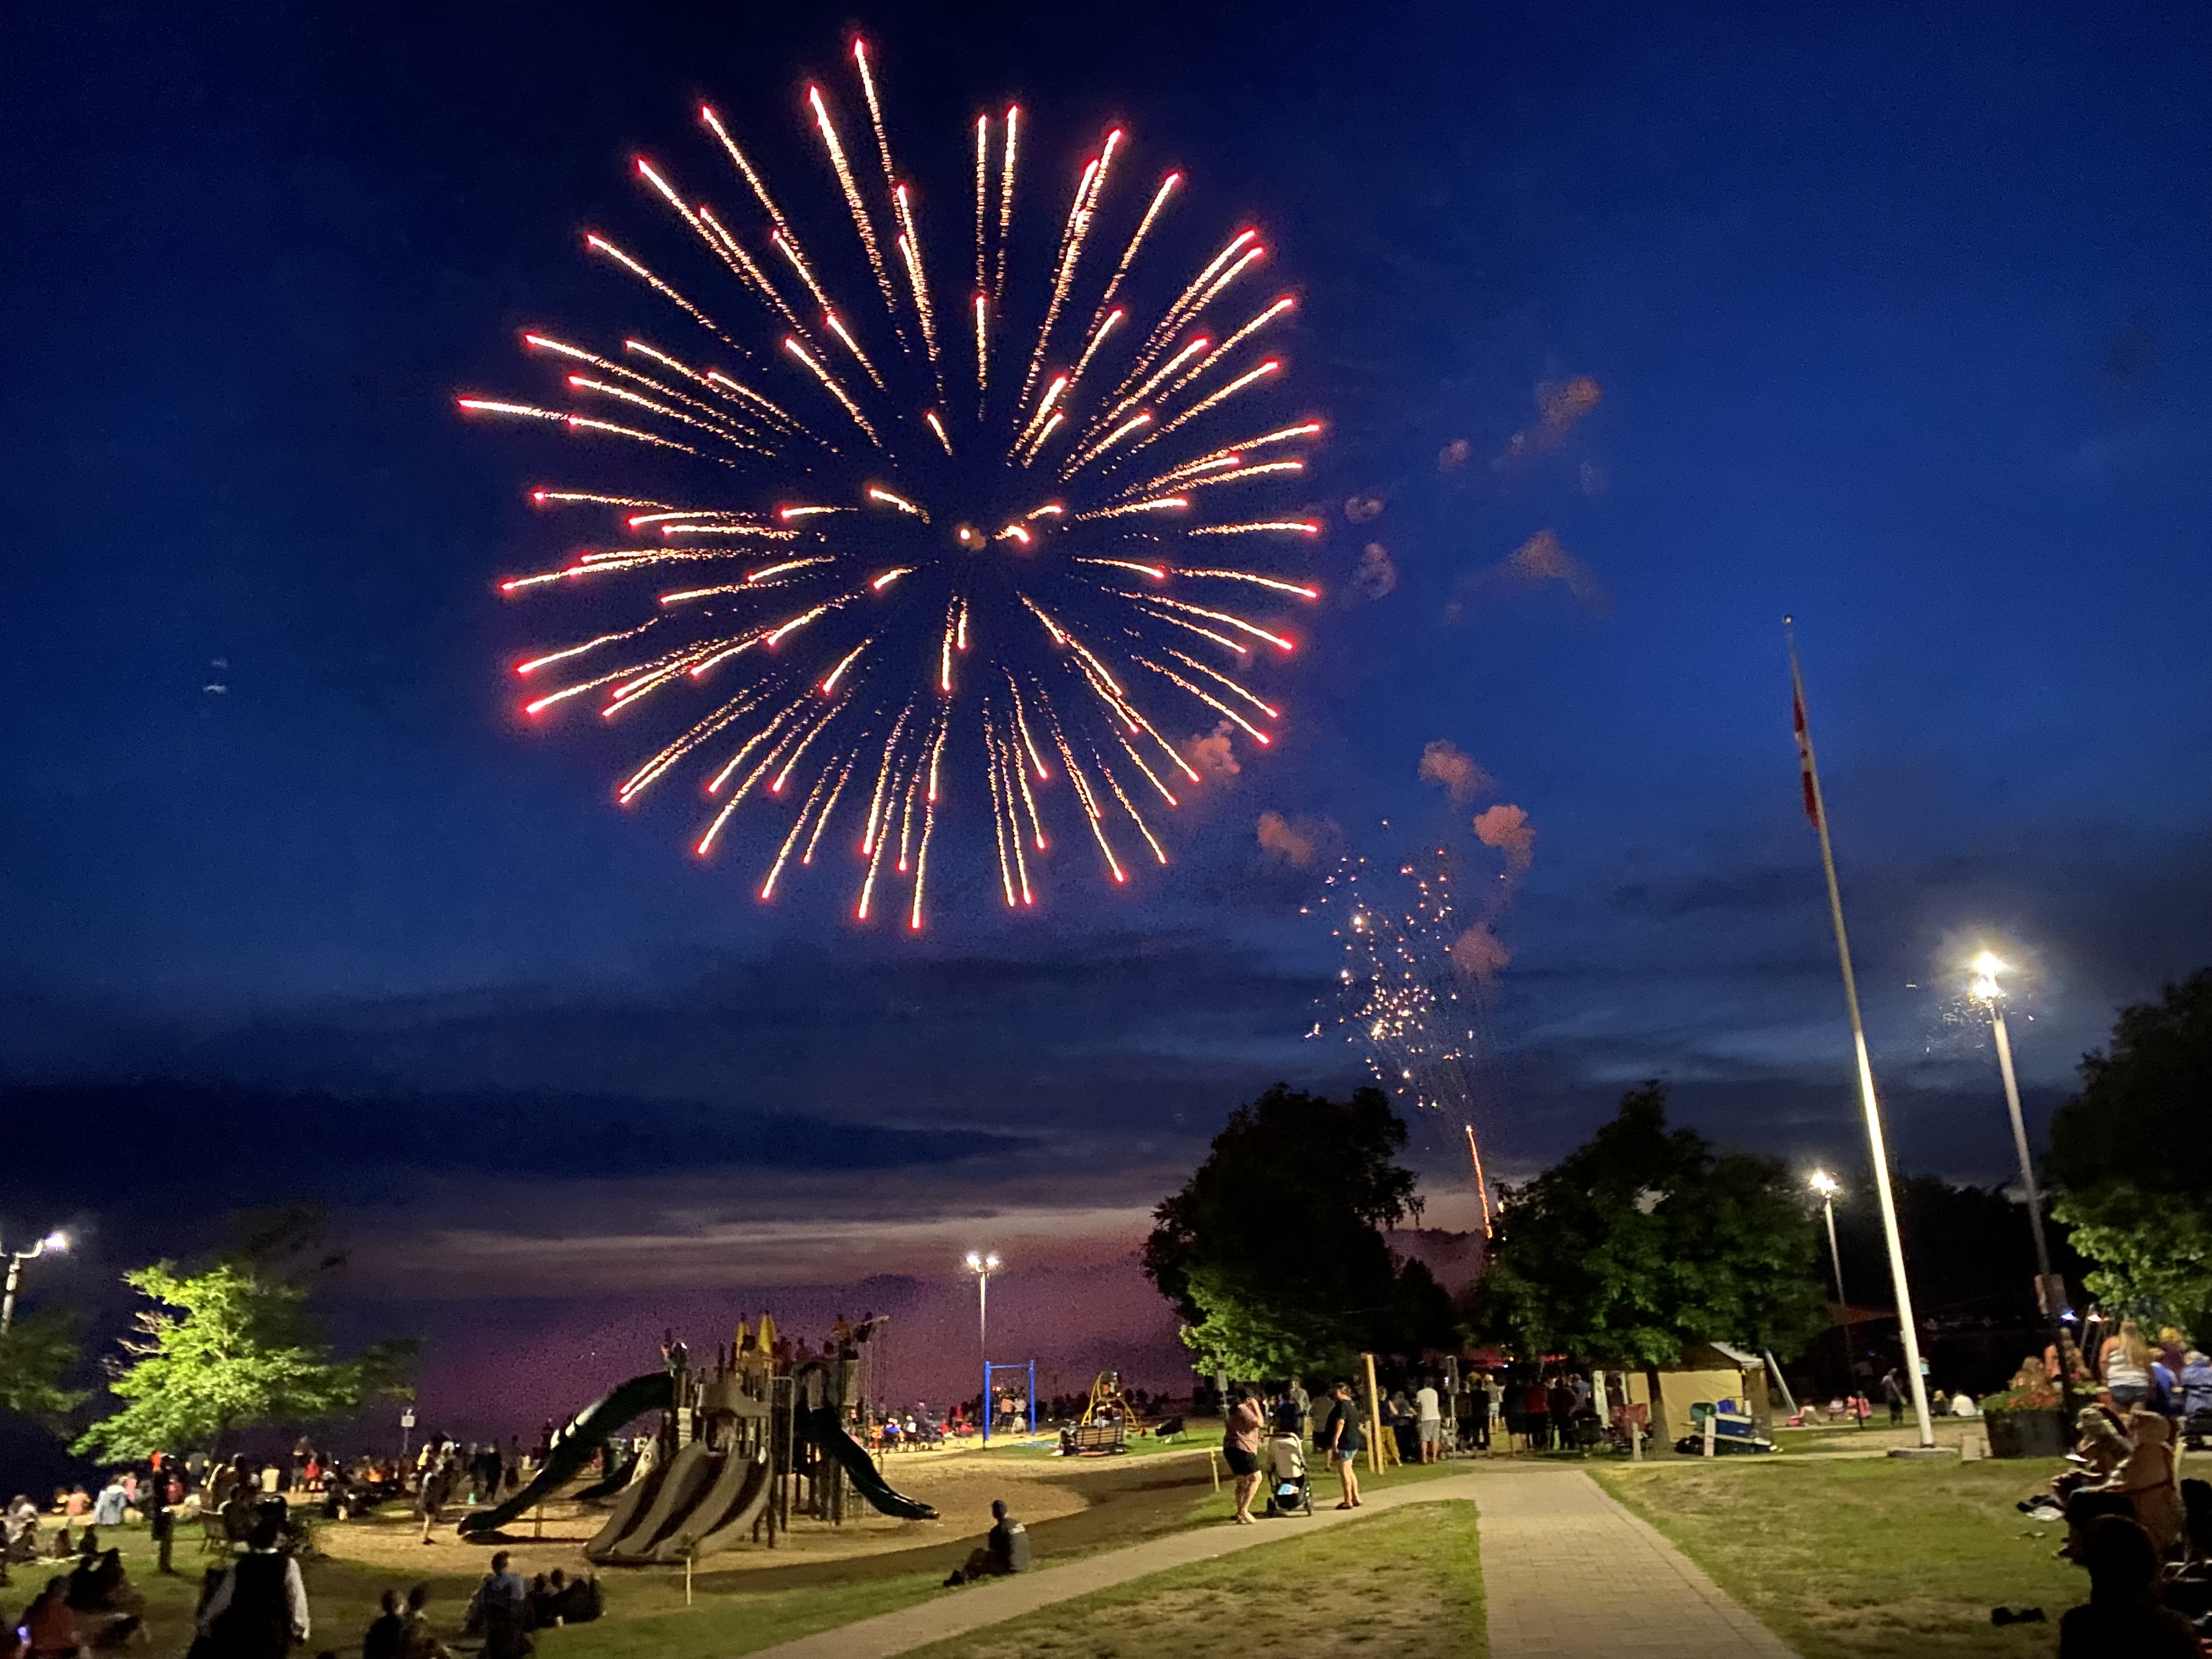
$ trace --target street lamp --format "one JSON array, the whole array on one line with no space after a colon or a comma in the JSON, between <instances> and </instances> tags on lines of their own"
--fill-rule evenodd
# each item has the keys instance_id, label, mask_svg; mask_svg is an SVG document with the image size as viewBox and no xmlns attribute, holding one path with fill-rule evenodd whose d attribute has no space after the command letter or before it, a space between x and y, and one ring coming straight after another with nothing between
<instances>
[{"instance_id":1,"label":"street lamp","mask_svg":"<svg viewBox=\"0 0 2212 1659\"><path fill-rule=\"evenodd\" d=\"M1815 1170L1808 1177L1808 1185L1822 1201L1839 1310L1847 1395L1855 1400L1856 1389L1852 1362L1851 1315L1845 1291L1833 1213L1834 1200L1843 1192L1839 1182L1825 1170ZM1863 1428L1865 1421L1853 1403L1852 1416Z\"/></svg>"},{"instance_id":2,"label":"street lamp","mask_svg":"<svg viewBox=\"0 0 2212 1659\"><path fill-rule=\"evenodd\" d=\"M1990 1013L2034 1243L2039 1276L2038 1299L2046 1316L2056 1317L2063 1310L2063 1293L2052 1281L2052 1271L2021 1108L2002 1004L2004 994L1998 977L2009 970L2008 965L1985 949L1972 962L1972 997L1984 1005Z\"/></svg>"},{"instance_id":3,"label":"street lamp","mask_svg":"<svg viewBox=\"0 0 2212 1659\"><path fill-rule=\"evenodd\" d=\"M988 1286L990 1276L1000 1267L1000 1258L994 1253L981 1253L971 1251L964 1258L964 1267L975 1276L978 1285L979 1343L982 1349L984 1360L988 1363Z\"/></svg>"},{"instance_id":4,"label":"street lamp","mask_svg":"<svg viewBox=\"0 0 2212 1659\"><path fill-rule=\"evenodd\" d=\"M11 1328L21 1279L23 1262L36 1259L51 1250L58 1254L67 1252L70 1242L65 1233L57 1231L40 1239L30 1250L9 1253L3 1296L0 1296L0 1335L3 1335Z\"/></svg>"}]
</instances>

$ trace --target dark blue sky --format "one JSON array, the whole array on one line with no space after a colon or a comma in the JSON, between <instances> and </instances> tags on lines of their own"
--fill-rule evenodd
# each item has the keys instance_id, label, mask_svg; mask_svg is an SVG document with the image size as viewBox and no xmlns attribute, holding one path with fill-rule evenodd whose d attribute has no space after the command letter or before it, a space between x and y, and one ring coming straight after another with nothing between
<instances>
[{"instance_id":1,"label":"dark blue sky","mask_svg":"<svg viewBox=\"0 0 2212 1659\"><path fill-rule=\"evenodd\" d=\"M1261 811L1334 823L1377 856L1467 829L1414 768L1437 738L1474 755L1536 825L1534 866L1499 929L1515 954L1491 1006L1500 1162L1524 1170L1565 1148L1627 1082L1658 1073L1709 1132L1792 1152L1849 1157L1849 1075L1814 847L1797 810L1779 617L1796 613L1875 1042L1908 1163L1993 1178L2007 1153L1985 1051L1946 1018L1942 957L1978 927L2003 929L2039 966L2021 1060L2045 1108L2118 1005L2212 957L2212 726L2201 635L2212 593L2212 238L2201 164L2212 149L2212 24L2200 7L1488 7L994 9L512 5L187 9L115 3L26 16L0 76L0 169L16 246L0 278L14 351L0 393L5 978L0 1066L18 1080L162 1075L274 1088L530 1093L550 1138L622 1100L696 1103L832 1124L1018 1132L1028 1150L947 1170L934 1152L883 1190L885 1215L1122 1214L1164 1190L1229 1105L1278 1076L1345 1081L1347 1050L1301 1041L1334 958L1252 833ZM1290 686L1288 735L1178 827L1178 863L1120 896L1066 883L1044 916L1007 927L979 904L917 941L850 928L825 898L759 907L740 868L685 857L686 815L609 806L615 751L514 729L501 669L528 636L489 592L538 537L518 499L545 459L454 419L455 389L517 383L516 325L592 319L611 291L574 252L579 228L651 222L624 170L635 147L696 159L689 101L708 94L824 204L797 137L802 77L835 76L848 27L868 30L901 144L920 173L956 180L974 109L1018 94L1054 169L1119 118L1145 165L1185 164L1208 224L1251 215L1303 290L1299 377L1335 423L1316 489L1384 503L1362 525L1335 511L1320 562L1336 592ZM685 1237L676 1154L626 1162L615 1188L471 1144L457 1152L544 1230ZM1510 457L1548 386L1586 374L1603 399L1556 443ZM549 1291L489 1248L452 1252L453 1294ZM1595 588L1498 578L1508 555L1548 531ZM280 1118L240 1110L257 1189L286 1185ZM1389 548L1395 591L1357 601L1347 580L1370 540ZM434 1229L430 1190L409 1176L384 1195ZM42 1223L19 1186L0 1221Z\"/></svg>"}]
</instances>

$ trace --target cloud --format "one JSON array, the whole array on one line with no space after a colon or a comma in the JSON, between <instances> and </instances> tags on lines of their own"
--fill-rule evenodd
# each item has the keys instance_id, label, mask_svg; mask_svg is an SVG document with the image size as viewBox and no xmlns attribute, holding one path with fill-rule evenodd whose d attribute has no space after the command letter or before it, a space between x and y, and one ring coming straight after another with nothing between
<instances>
[{"instance_id":1,"label":"cloud","mask_svg":"<svg viewBox=\"0 0 2212 1659\"><path fill-rule=\"evenodd\" d=\"M1349 585L1352 591L1367 599L1378 599L1394 592L1399 582L1399 572L1387 548L1380 542L1370 542L1364 547L1360 562L1351 576Z\"/></svg>"},{"instance_id":2,"label":"cloud","mask_svg":"<svg viewBox=\"0 0 2212 1659\"><path fill-rule=\"evenodd\" d=\"M1256 830L1258 842L1262 849L1278 855L1297 869L1310 868L1313 863L1316 848L1314 836L1303 832L1278 813L1268 810L1259 816Z\"/></svg>"},{"instance_id":3,"label":"cloud","mask_svg":"<svg viewBox=\"0 0 2212 1659\"><path fill-rule=\"evenodd\" d=\"M1454 804L1463 805L1494 785L1494 780L1480 763L1448 740L1439 739L1425 744L1420 757L1417 775L1422 781L1441 784Z\"/></svg>"},{"instance_id":4,"label":"cloud","mask_svg":"<svg viewBox=\"0 0 2212 1659\"><path fill-rule=\"evenodd\" d=\"M1195 734L1187 740L1183 750L1193 769L1207 777L1224 777L1237 775L1242 769L1234 755L1231 735L1236 727L1225 718L1218 722L1212 734Z\"/></svg>"},{"instance_id":5,"label":"cloud","mask_svg":"<svg viewBox=\"0 0 2212 1659\"><path fill-rule=\"evenodd\" d=\"M1532 864L1535 831L1525 811L1518 805L1500 803L1475 816L1472 823L1474 832L1483 844L1507 854L1509 879L1516 880Z\"/></svg>"},{"instance_id":6,"label":"cloud","mask_svg":"<svg viewBox=\"0 0 2212 1659\"><path fill-rule=\"evenodd\" d=\"M1511 962L1511 951L1492 930L1487 922L1478 922L1470 927L1447 949L1455 965L1463 975L1487 982Z\"/></svg>"},{"instance_id":7,"label":"cloud","mask_svg":"<svg viewBox=\"0 0 2212 1659\"><path fill-rule=\"evenodd\" d=\"M1574 427L1601 404L1604 393L1595 377L1578 374L1561 382L1539 383L1534 391L1540 417L1536 423L1515 434L1492 465L1499 471L1559 449Z\"/></svg>"},{"instance_id":8,"label":"cloud","mask_svg":"<svg viewBox=\"0 0 2212 1659\"><path fill-rule=\"evenodd\" d=\"M1379 496L1356 495L1346 500L1343 511L1346 519L1354 524L1364 524L1380 516L1384 509L1384 501Z\"/></svg>"},{"instance_id":9,"label":"cloud","mask_svg":"<svg viewBox=\"0 0 2212 1659\"><path fill-rule=\"evenodd\" d=\"M1469 440L1462 437L1452 440L1440 449L1437 462L1438 471L1445 472L1454 471L1463 466L1471 457L1473 446Z\"/></svg>"}]
</instances>

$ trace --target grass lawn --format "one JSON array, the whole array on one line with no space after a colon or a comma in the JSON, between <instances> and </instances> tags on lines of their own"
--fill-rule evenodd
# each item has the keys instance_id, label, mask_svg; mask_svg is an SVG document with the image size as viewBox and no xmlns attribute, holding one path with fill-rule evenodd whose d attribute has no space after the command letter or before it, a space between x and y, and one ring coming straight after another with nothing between
<instances>
[{"instance_id":1,"label":"grass lawn","mask_svg":"<svg viewBox=\"0 0 2212 1659\"><path fill-rule=\"evenodd\" d=\"M1257 1659L1263 1655L1325 1659L1357 1654L1389 1655L1393 1659L1481 1659L1487 1650L1473 1504L1419 1504L1307 1537L1268 1544L1221 1559L1179 1568L1081 1597L917 1650L914 1659Z\"/></svg>"},{"instance_id":2,"label":"grass lawn","mask_svg":"<svg viewBox=\"0 0 2212 1659\"><path fill-rule=\"evenodd\" d=\"M2086 1577L2053 1558L2064 1528L2032 1524L2013 1507L2061 1467L2056 1461L1911 1462L1885 1460L1833 1462L1733 1460L1700 1468L1607 1466L1592 1471L1607 1488L1694 1559L1715 1580L1808 1659L2016 1659L2054 1651L2057 1614L2087 1597ZM2051 1624L1993 1627L1989 1613L1995 1606L2042 1606Z\"/></svg>"},{"instance_id":3,"label":"grass lawn","mask_svg":"<svg viewBox=\"0 0 2212 1659\"><path fill-rule=\"evenodd\" d=\"M964 1558L973 1541L947 1539L890 1553L801 1560L741 1571L701 1569L694 1606L684 1607L682 1573L672 1569L611 1570L602 1574L609 1616L591 1625L539 1633L538 1651L548 1659L727 1659L777 1643L898 1608L939 1593L948 1568ZM1212 1490L1202 1456L1159 1468L1084 1510L1032 1526L1033 1547L1039 1565L1070 1559L1200 1526L1225 1523L1233 1502L1228 1483ZM343 1559L318 1559L305 1566L315 1631L302 1655L356 1650L382 1590L425 1580L433 1585L432 1613L441 1634L452 1641L490 1552L442 1541L394 1571ZM146 1595L150 1645L132 1650L149 1659L177 1659L189 1645L201 1574L217 1557L201 1553L197 1529L181 1536L173 1556L176 1576L159 1576L144 1526L102 1529L102 1542L119 1547L133 1581ZM43 1565L15 1568L0 1599L8 1614L18 1613L43 1585L49 1571ZM1464 1464L1390 1470L1364 1481L1378 1489L1463 1471ZM415 1523L396 1513L358 1523L411 1535ZM1316 1503L1334 1501L1326 1476L1316 1484Z\"/></svg>"}]
</instances>

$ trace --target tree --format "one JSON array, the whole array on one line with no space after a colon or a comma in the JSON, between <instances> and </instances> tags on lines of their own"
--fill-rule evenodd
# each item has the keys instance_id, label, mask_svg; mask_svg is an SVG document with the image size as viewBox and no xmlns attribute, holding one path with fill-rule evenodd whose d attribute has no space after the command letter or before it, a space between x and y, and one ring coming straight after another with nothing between
<instances>
[{"instance_id":1,"label":"tree","mask_svg":"<svg viewBox=\"0 0 2212 1659\"><path fill-rule=\"evenodd\" d=\"M2053 1114L2049 1172L2061 1191L2052 1207L2053 1218L2070 1228L2073 1248L2098 1264L2083 1279L2089 1294L2119 1310L2203 1331L2212 1317L2212 968L2165 988L2159 1001L2128 1006L2118 1015L2109 1048L2086 1054L2080 1067L2083 1089Z\"/></svg>"},{"instance_id":2,"label":"tree","mask_svg":"<svg viewBox=\"0 0 2212 1659\"><path fill-rule=\"evenodd\" d=\"M2166 988L2158 1001L2124 1007L2117 1018L2109 1048L2086 1054L2081 1064L2081 1091L2058 1109L2051 1121L2048 1168L2054 1185L2082 1193L2109 1181L2128 1181L2141 1189L2212 1198L2212 968Z\"/></svg>"},{"instance_id":3,"label":"tree","mask_svg":"<svg viewBox=\"0 0 2212 1659\"><path fill-rule=\"evenodd\" d=\"M82 1351L76 1339L78 1322L74 1315L56 1308L19 1317L0 1338L0 1407L58 1428L59 1419L89 1397L87 1392L65 1389L62 1382L82 1358Z\"/></svg>"},{"instance_id":4,"label":"tree","mask_svg":"<svg viewBox=\"0 0 2212 1659\"><path fill-rule=\"evenodd\" d=\"M412 1398L404 1376L414 1353L412 1343L379 1344L353 1361L335 1361L306 1304L308 1291L236 1255L196 1274L181 1274L166 1261L125 1275L126 1283L157 1305L135 1316L136 1335L121 1340L127 1362L112 1364L109 1389L125 1406L88 1428L75 1444L79 1452L113 1458L138 1458L155 1450L218 1445L232 1430L263 1424L318 1421L352 1415L371 1397Z\"/></svg>"},{"instance_id":5,"label":"tree","mask_svg":"<svg viewBox=\"0 0 2212 1659\"><path fill-rule=\"evenodd\" d=\"M1178 1310L1184 1340L1210 1368L1250 1379L1343 1374L1358 1351L1414 1354L1452 1341L1450 1301L1425 1265L1395 1256L1383 1231L1419 1215L1414 1173L1395 1163L1407 1133L1380 1090L1363 1087L1340 1103L1277 1085L1234 1113L1186 1187L1158 1205L1145 1253L1145 1272Z\"/></svg>"},{"instance_id":6,"label":"tree","mask_svg":"<svg viewBox=\"0 0 2212 1659\"><path fill-rule=\"evenodd\" d=\"M1467 1300L1474 1334L1524 1356L1565 1352L1649 1366L1675 1364L1689 1346L1716 1340L1792 1356L1825 1325L1814 1229L1786 1168L1777 1160L1718 1151L1691 1130L1666 1127L1664 1088L1655 1080L1625 1096L1615 1120L1526 1187L1508 1191L1486 1268Z\"/></svg>"}]
</instances>

